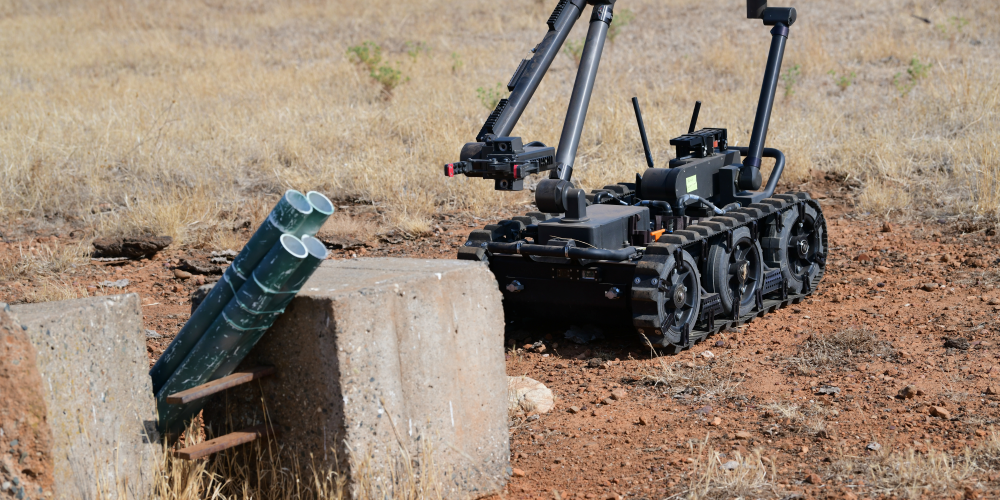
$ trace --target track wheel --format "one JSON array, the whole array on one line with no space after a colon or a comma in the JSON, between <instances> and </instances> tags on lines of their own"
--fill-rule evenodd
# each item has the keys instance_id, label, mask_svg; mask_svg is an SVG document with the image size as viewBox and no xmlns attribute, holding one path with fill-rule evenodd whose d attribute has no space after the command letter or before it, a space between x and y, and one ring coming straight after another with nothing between
<instances>
[{"instance_id":1,"label":"track wheel","mask_svg":"<svg viewBox=\"0 0 1000 500\"><path fill-rule=\"evenodd\" d=\"M772 226L770 237L766 239L764 254L765 263L770 267L780 269L788 285L788 293L795 294L811 292L818 284L818 278L825 263L826 252L824 235L826 226L816 208L807 204L791 207L779 215L779 223L776 227ZM804 206L804 212L799 208Z\"/></svg>"},{"instance_id":2,"label":"track wheel","mask_svg":"<svg viewBox=\"0 0 1000 500\"><path fill-rule=\"evenodd\" d=\"M753 239L750 230L744 226L733 230L731 247L724 241L711 247L708 254L706 269L706 282L705 287L708 292L719 294L725 315L731 316L738 305L738 316L749 314L756 306L756 294L762 284L763 276L763 253L759 242Z\"/></svg>"},{"instance_id":3,"label":"track wheel","mask_svg":"<svg viewBox=\"0 0 1000 500\"><path fill-rule=\"evenodd\" d=\"M689 347L693 342L691 334L699 318L701 302L700 276L695 262L688 252L681 250L679 263L675 256L668 257L662 266L659 275L651 278L638 278L642 282L633 287L633 302L634 306L641 301L639 295L647 299L652 299L651 306L655 303L656 316L638 316L636 324L642 334L656 347L663 347L677 351ZM649 329L639 326L650 322Z\"/></svg>"}]
</instances>

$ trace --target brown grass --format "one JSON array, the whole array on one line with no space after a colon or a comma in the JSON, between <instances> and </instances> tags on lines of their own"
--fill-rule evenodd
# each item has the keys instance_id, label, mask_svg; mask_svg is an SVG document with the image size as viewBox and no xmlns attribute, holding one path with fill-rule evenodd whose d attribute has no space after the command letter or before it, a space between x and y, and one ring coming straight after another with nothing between
<instances>
[{"instance_id":1,"label":"brown grass","mask_svg":"<svg viewBox=\"0 0 1000 500\"><path fill-rule=\"evenodd\" d=\"M380 0L359 3L151 0L73 2L9 0L0 4L0 113L0 218L63 215L85 216L102 234L159 233L210 246L234 246L224 236L234 223L226 214L270 206L285 188L318 189L334 198L376 201L387 209L386 223L413 231L427 227L428 216L441 209L462 209L481 215L530 201L530 193L494 193L489 182L441 177L439 165L456 159L462 143L471 140L488 113L475 92L506 81L520 59L540 39L553 2L514 0L497 10L494 3L439 0L415 3ZM866 185L858 210L881 216L920 213L998 217L1000 164L997 156L1000 12L989 2L970 0L891 0L865 3L801 0L784 67L797 69L780 88L768 143L790 154L784 187L793 187L815 169L851 174ZM607 48L576 166L577 182L586 189L629 179L644 166L628 97L640 96L657 160L662 164L671 155L666 140L683 132L694 100L703 100L702 125L728 127L734 144L746 145L768 43L766 28L742 18L739 0L710 4L689 0L633 0L627 7L637 15ZM528 139L557 143L576 62L560 54L515 133ZM380 44L385 64L402 72L403 80L390 94L348 57L348 48L367 41ZM581 21L570 40L583 38L587 23ZM113 208L108 212L91 210L102 203ZM910 16L919 11L932 25ZM837 79L853 74L850 85ZM416 42L428 49L413 52Z\"/></svg>"},{"instance_id":2,"label":"brown grass","mask_svg":"<svg viewBox=\"0 0 1000 500\"><path fill-rule=\"evenodd\" d=\"M792 363L804 367L817 367L828 368L842 366L856 360L861 356L869 357L875 356L885 360L893 359L896 351L892 347L891 343L881 339L876 333L863 328L850 328L824 335L814 333L798 349L797 354L788 360Z\"/></svg>"}]
</instances>

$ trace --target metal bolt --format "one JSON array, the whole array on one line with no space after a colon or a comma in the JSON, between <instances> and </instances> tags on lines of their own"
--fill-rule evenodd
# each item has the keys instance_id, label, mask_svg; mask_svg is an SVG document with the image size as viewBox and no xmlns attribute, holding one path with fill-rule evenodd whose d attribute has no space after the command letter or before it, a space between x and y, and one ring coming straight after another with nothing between
<instances>
[{"instance_id":1,"label":"metal bolt","mask_svg":"<svg viewBox=\"0 0 1000 500\"><path fill-rule=\"evenodd\" d=\"M659 282L658 278L652 278L650 281L651 285L656 286Z\"/></svg>"},{"instance_id":2,"label":"metal bolt","mask_svg":"<svg viewBox=\"0 0 1000 500\"><path fill-rule=\"evenodd\" d=\"M641 278L637 277L635 279L634 277L633 283L638 285L639 284L641 283Z\"/></svg>"}]
</instances>

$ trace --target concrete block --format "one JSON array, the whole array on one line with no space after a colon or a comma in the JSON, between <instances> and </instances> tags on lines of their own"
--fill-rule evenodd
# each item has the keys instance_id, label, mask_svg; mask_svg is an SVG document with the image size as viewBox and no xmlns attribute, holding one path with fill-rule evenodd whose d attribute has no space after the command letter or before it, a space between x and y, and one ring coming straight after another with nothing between
<instances>
[{"instance_id":1,"label":"concrete block","mask_svg":"<svg viewBox=\"0 0 1000 500\"><path fill-rule=\"evenodd\" d=\"M34 439L36 454L13 468L14 473L46 481L55 499L150 499L160 451L154 431L155 408L149 375L141 307L136 294L10 306L7 321L17 324L21 331L17 336L3 332L17 348L19 362L0 356L0 378L4 370L21 371L25 376L11 396L19 402L17 406L6 406L7 392L0 392L0 404L8 413L0 412L0 420L25 422L44 414L44 422ZM43 498L36 492L26 492L26 498ZM26 430L24 423L18 423L19 432ZM25 349L24 340L29 341L31 349Z\"/></svg>"},{"instance_id":2,"label":"concrete block","mask_svg":"<svg viewBox=\"0 0 1000 500\"><path fill-rule=\"evenodd\" d=\"M326 261L240 366L275 365L276 375L233 390L205 410L205 421L219 433L264 423L261 396L267 408L269 420L283 430L278 443L299 455L299 463L340 468L356 485L361 475L385 491L393 487L390 471L399 474L406 454L434 467L419 474L437 477L444 498L469 498L499 492L509 476L509 444L502 302L496 281L485 264L469 261L384 258Z\"/></svg>"}]
</instances>

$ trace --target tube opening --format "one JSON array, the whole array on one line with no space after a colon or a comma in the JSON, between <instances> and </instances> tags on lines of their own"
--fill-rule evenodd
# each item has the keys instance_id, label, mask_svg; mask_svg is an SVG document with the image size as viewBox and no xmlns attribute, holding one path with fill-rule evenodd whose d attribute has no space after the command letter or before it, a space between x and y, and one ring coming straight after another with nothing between
<instances>
[{"instance_id":1,"label":"tube opening","mask_svg":"<svg viewBox=\"0 0 1000 500\"><path fill-rule=\"evenodd\" d=\"M291 190L286 191L284 195L285 200L293 207L300 212L304 214L312 213L313 207L308 198L299 191L290 189Z\"/></svg>"},{"instance_id":2,"label":"tube opening","mask_svg":"<svg viewBox=\"0 0 1000 500\"><path fill-rule=\"evenodd\" d=\"M288 253L297 258L304 258L309 254L306 247L301 240L293 235L287 234L283 234L280 238L280 242L282 246Z\"/></svg>"},{"instance_id":3,"label":"tube opening","mask_svg":"<svg viewBox=\"0 0 1000 500\"><path fill-rule=\"evenodd\" d=\"M313 209L325 215L331 215L335 209L331 201L323 194L315 191L310 191L306 196Z\"/></svg>"},{"instance_id":4,"label":"tube opening","mask_svg":"<svg viewBox=\"0 0 1000 500\"><path fill-rule=\"evenodd\" d=\"M322 241L312 236L306 235L300 239L311 256L324 261L328 255L328 251Z\"/></svg>"}]
</instances>

